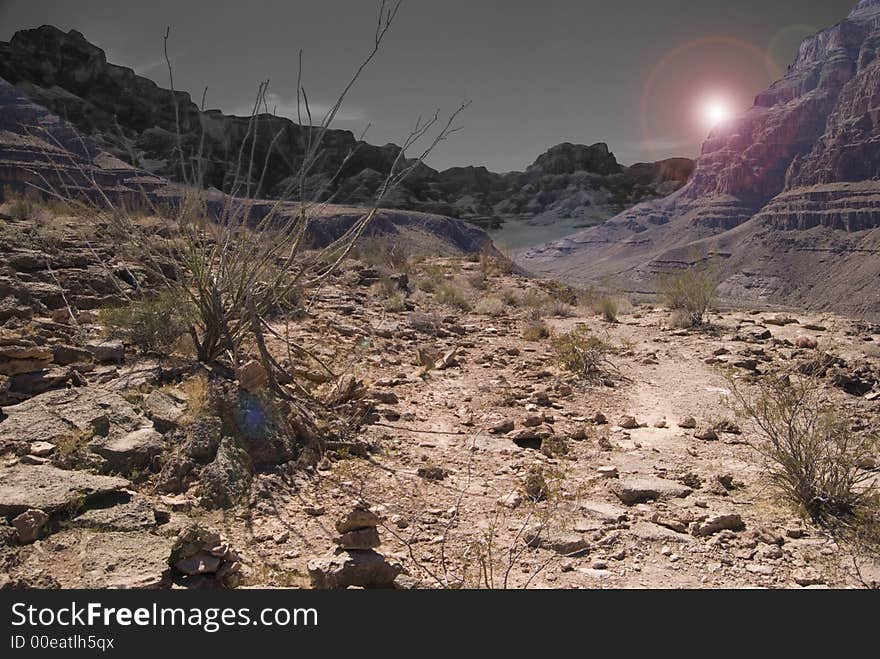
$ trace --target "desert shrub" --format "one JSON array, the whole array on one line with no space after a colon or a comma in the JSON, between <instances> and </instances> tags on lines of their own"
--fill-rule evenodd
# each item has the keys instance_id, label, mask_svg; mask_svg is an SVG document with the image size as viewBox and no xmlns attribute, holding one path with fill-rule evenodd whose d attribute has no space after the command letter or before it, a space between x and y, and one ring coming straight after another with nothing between
<instances>
[{"instance_id":1,"label":"desert shrub","mask_svg":"<svg viewBox=\"0 0 880 659\"><path fill-rule=\"evenodd\" d=\"M597 300L594 307L595 312L603 318L607 323L616 323L618 318L619 306L618 301L614 298L610 296L603 296Z\"/></svg>"},{"instance_id":2,"label":"desert shrub","mask_svg":"<svg viewBox=\"0 0 880 659\"><path fill-rule=\"evenodd\" d=\"M504 303L501 299L494 297L489 297L487 298L482 298L475 304L475 311L480 314L496 317L503 316L506 308Z\"/></svg>"},{"instance_id":3,"label":"desert shrub","mask_svg":"<svg viewBox=\"0 0 880 659\"><path fill-rule=\"evenodd\" d=\"M565 302L550 299L542 307L543 311L547 316L565 318L575 316L575 308Z\"/></svg>"},{"instance_id":4,"label":"desert shrub","mask_svg":"<svg viewBox=\"0 0 880 659\"><path fill-rule=\"evenodd\" d=\"M522 331L522 338L527 341L534 342L540 341L550 337L550 330L545 322L541 320L527 320Z\"/></svg>"},{"instance_id":5,"label":"desert shrub","mask_svg":"<svg viewBox=\"0 0 880 659\"><path fill-rule=\"evenodd\" d=\"M132 302L126 306L102 309L99 314L100 319L111 334L124 338L143 351L167 350L174 346L187 331L187 316L186 303L174 297L166 291L156 296L143 298Z\"/></svg>"},{"instance_id":6,"label":"desert shrub","mask_svg":"<svg viewBox=\"0 0 880 659\"><path fill-rule=\"evenodd\" d=\"M579 326L569 332L557 336L552 339L552 347L556 362L566 370L585 380L596 380L606 375L614 368L608 357L613 353L613 348L608 342L594 335L586 328Z\"/></svg>"},{"instance_id":7,"label":"desert shrub","mask_svg":"<svg viewBox=\"0 0 880 659\"><path fill-rule=\"evenodd\" d=\"M704 324L706 314L714 298L718 283L715 275L703 266L695 266L686 270L662 277L659 282L659 289L663 295L669 308L676 313L676 324L688 327L697 327Z\"/></svg>"},{"instance_id":8,"label":"desert shrub","mask_svg":"<svg viewBox=\"0 0 880 659\"><path fill-rule=\"evenodd\" d=\"M422 268L416 280L416 287L420 290L427 293L432 293L436 292L438 288L446 282L446 273L444 267L434 264L428 264Z\"/></svg>"},{"instance_id":9,"label":"desert shrub","mask_svg":"<svg viewBox=\"0 0 880 659\"><path fill-rule=\"evenodd\" d=\"M514 269L514 264L512 259L506 254L496 249L491 242L487 242L480 251L479 260L482 273L486 276L510 274Z\"/></svg>"},{"instance_id":10,"label":"desert shrub","mask_svg":"<svg viewBox=\"0 0 880 659\"><path fill-rule=\"evenodd\" d=\"M9 209L9 213L13 220L17 220L20 221L32 219L35 213L35 206L33 202L22 196L16 196L12 198Z\"/></svg>"},{"instance_id":11,"label":"desert shrub","mask_svg":"<svg viewBox=\"0 0 880 659\"><path fill-rule=\"evenodd\" d=\"M568 446L564 438L556 436L552 436L543 440L540 451L550 458L558 458L567 455L569 451Z\"/></svg>"},{"instance_id":12,"label":"desert shrub","mask_svg":"<svg viewBox=\"0 0 880 659\"><path fill-rule=\"evenodd\" d=\"M870 484L873 475L863 468L877 450L878 440L876 432L860 433L853 431L853 421L843 409L825 400L809 381L788 376L783 377L773 376L759 381L756 390L748 392L730 375L729 380L737 413L757 427L758 439L751 444L765 459L767 476L786 500L814 521L829 526L858 519L872 506L877 490Z\"/></svg>"},{"instance_id":13,"label":"desert shrub","mask_svg":"<svg viewBox=\"0 0 880 659\"><path fill-rule=\"evenodd\" d=\"M441 304L464 311L471 310L471 303L459 285L454 282L444 282L436 288L435 293L436 300Z\"/></svg>"},{"instance_id":14,"label":"desert shrub","mask_svg":"<svg viewBox=\"0 0 880 659\"><path fill-rule=\"evenodd\" d=\"M406 310L406 297L402 292L398 291L390 295L383 300L382 305L384 309L390 312L401 312Z\"/></svg>"},{"instance_id":15,"label":"desert shrub","mask_svg":"<svg viewBox=\"0 0 880 659\"><path fill-rule=\"evenodd\" d=\"M519 306L520 302L519 298L514 290L509 288L505 288L499 294L502 301L509 307L515 307Z\"/></svg>"}]
</instances>

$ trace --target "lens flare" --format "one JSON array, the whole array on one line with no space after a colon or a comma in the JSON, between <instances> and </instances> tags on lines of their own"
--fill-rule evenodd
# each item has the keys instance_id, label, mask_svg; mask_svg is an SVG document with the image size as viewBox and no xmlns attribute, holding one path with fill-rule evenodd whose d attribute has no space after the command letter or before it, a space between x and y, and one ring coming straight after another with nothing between
<instances>
[{"instance_id":1,"label":"lens flare","mask_svg":"<svg viewBox=\"0 0 880 659\"><path fill-rule=\"evenodd\" d=\"M720 124L725 123L733 117L733 112L730 104L726 99L718 97L712 97L703 100L700 107L700 114L702 123L709 129L715 128Z\"/></svg>"}]
</instances>

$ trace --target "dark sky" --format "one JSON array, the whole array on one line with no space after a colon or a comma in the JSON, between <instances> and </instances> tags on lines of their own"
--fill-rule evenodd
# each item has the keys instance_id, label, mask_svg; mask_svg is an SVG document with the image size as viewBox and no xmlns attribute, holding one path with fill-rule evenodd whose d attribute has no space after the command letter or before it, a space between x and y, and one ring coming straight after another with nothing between
<instances>
[{"instance_id":1,"label":"dark sky","mask_svg":"<svg viewBox=\"0 0 880 659\"><path fill-rule=\"evenodd\" d=\"M522 169L550 146L565 141L580 143L607 142L622 162L629 163L676 155L695 156L708 129L699 112L706 99L720 97L739 113L789 64L802 37L844 19L857 0L406 0L378 58L356 86L335 126L358 131L368 122L373 124L366 138L373 143L400 142L417 116L438 107L452 111L465 96L474 102L462 119L464 129L438 148L428 163L437 168L481 163L496 171ZM167 87L167 73L161 60L164 27L171 24L176 86L197 95L208 85L208 107L248 113L258 81L270 77L280 115L296 96L296 51L305 49L306 87L314 106L329 102L372 43L376 5L369 0L212 0L203 2L176 0L0 0L0 39L8 40L16 30L50 23L66 30L75 28L106 51L110 61L129 66Z\"/></svg>"}]
</instances>

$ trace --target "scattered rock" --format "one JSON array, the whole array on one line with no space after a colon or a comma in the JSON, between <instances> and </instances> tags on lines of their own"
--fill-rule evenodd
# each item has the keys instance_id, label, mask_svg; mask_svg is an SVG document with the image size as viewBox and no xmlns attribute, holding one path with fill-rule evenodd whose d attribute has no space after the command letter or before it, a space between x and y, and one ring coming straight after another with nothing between
<instances>
[{"instance_id":1,"label":"scattered rock","mask_svg":"<svg viewBox=\"0 0 880 659\"><path fill-rule=\"evenodd\" d=\"M719 438L714 428L708 426L701 429L694 434L694 438L705 441L717 441Z\"/></svg>"},{"instance_id":2,"label":"scattered rock","mask_svg":"<svg viewBox=\"0 0 880 659\"><path fill-rule=\"evenodd\" d=\"M653 500L659 500L671 498L684 498L692 493L692 489L675 482L657 478L634 478L632 479L621 479L613 481L609 487L612 493L626 505L633 505Z\"/></svg>"},{"instance_id":3,"label":"scattered rock","mask_svg":"<svg viewBox=\"0 0 880 659\"><path fill-rule=\"evenodd\" d=\"M695 527L694 534L698 536L707 536L712 535L724 530L737 531L742 531L745 527L744 522L739 514L718 514L710 517Z\"/></svg>"},{"instance_id":4,"label":"scattered rock","mask_svg":"<svg viewBox=\"0 0 880 659\"><path fill-rule=\"evenodd\" d=\"M12 519L12 524L16 530L19 543L24 544L29 544L44 536L46 531L49 520L49 516L41 510L35 509L30 509Z\"/></svg>"},{"instance_id":5,"label":"scattered rock","mask_svg":"<svg viewBox=\"0 0 880 659\"><path fill-rule=\"evenodd\" d=\"M236 374L241 388L250 393L257 393L266 389L268 385L268 375L262 364L256 360L250 360L239 367Z\"/></svg>"},{"instance_id":6,"label":"scattered rock","mask_svg":"<svg viewBox=\"0 0 880 659\"><path fill-rule=\"evenodd\" d=\"M686 429L695 429L697 426L697 422L695 418L691 416L681 418L677 424L679 428Z\"/></svg>"},{"instance_id":7,"label":"scattered rock","mask_svg":"<svg viewBox=\"0 0 880 659\"><path fill-rule=\"evenodd\" d=\"M636 429L641 426L633 416L625 416L621 418L618 424L621 428L626 429Z\"/></svg>"}]
</instances>

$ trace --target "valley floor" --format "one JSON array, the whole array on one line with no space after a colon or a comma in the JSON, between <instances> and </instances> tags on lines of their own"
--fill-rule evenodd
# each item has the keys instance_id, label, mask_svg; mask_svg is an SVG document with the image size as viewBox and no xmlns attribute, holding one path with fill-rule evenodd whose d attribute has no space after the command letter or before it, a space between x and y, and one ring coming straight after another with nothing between
<instances>
[{"instance_id":1,"label":"valley floor","mask_svg":"<svg viewBox=\"0 0 880 659\"><path fill-rule=\"evenodd\" d=\"M255 475L247 504L223 511L202 509L195 487L174 496L157 491L155 473L141 473L129 490L160 514L132 526L71 521L36 543L1 550L6 583L38 587L154 586L167 583L167 554L172 539L192 520L220 532L240 557L244 586L309 586L309 562L334 550L334 522L360 503L380 515L381 553L404 568L399 587L635 588L856 587L880 577L876 564L858 563L820 529L802 522L762 475L760 458L749 445L756 430L733 419L727 382L718 367L728 361L742 375L788 366L816 352L793 347L797 336L807 335L852 366L880 372L880 327L830 315L799 314L780 326L772 313L731 312L713 316L706 331L671 330L668 311L648 305L624 308L617 323L607 323L589 310L559 303L560 287L506 273L484 273L480 263L464 259L432 259L408 268L409 293L391 292L376 281L374 267L354 262L335 282L319 291L306 317L289 325L294 338L335 370L362 381L375 410L348 445L336 446L311 472L281 466ZM585 385L557 365L548 339L525 340L522 333L540 314L554 335L582 325L616 348L606 383ZM153 362L141 357L122 366L86 372L87 387L67 391L120 393L139 414L153 390L184 406L193 404L192 386L155 382ZM855 396L818 377L815 385L867 427L880 425L880 404L875 393ZM30 413L29 438L49 437L54 416ZM21 453L4 455L0 477L36 461ZM0 438L16 422L16 406L0 425ZM526 494L539 476L543 479L540 501ZM696 439L708 426L720 429L715 440Z\"/></svg>"}]
</instances>

